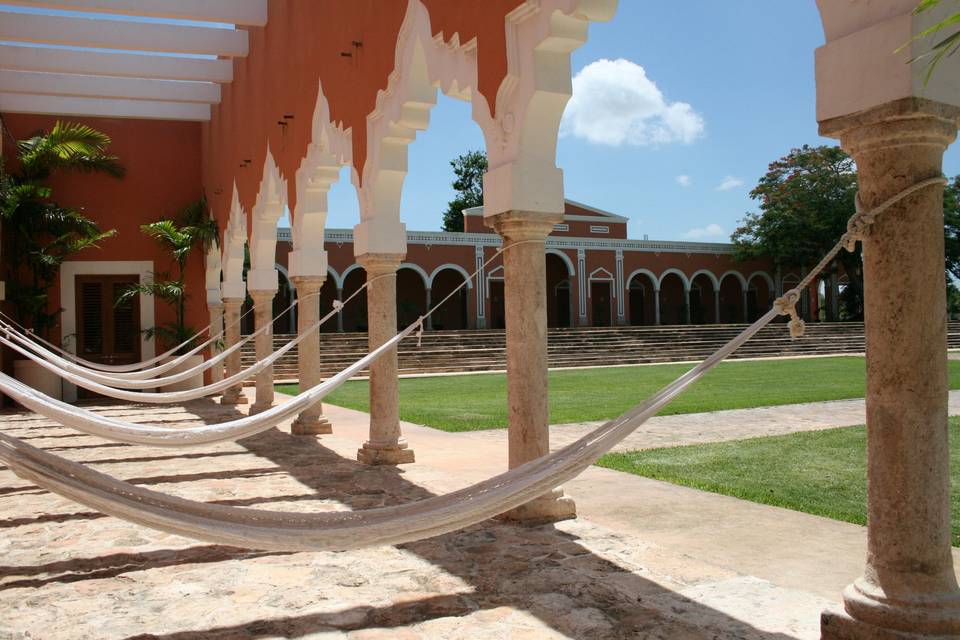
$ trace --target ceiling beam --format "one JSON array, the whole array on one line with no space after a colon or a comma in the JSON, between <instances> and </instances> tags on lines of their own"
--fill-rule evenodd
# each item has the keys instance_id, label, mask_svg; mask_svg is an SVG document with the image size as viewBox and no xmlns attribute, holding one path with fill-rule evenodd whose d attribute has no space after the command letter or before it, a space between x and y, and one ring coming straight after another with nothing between
<instances>
[{"instance_id":1,"label":"ceiling beam","mask_svg":"<svg viewBox=\"0 0 960 640\"><path fill-rule=\"evenodd\" d=\"M0 68L27 71L160 79L230 83L233 78L232 60L215 60L131 54L106 53L11 45L0 45Z\"/></svg>"},{"instance_id":2,"label":"ceiling beam","mask_svg":"<svg viewBox=\"0 0 960 640\"><path fill-rule=\"evenodd\" d=\"M125 78L17 71L0 69L0 92L105 98L123 98L141 100L153 100L177 102L191 102L211 104L220 102L220 85L213 83Z\"/></svg>"},{"instance_id":3,"label":"ceiling beam","mask_svg":"<svg viewBox=\"0 0 960 640\"><path fill-rule=\"evenodd\" d=\"M199 54L229 57L244 56L248 53L248 33L242 30L134 22L125 22L56 16L0 12L0 40L43 44L139 51L162 52L174 54Z\"/></svg>"},{"instance_id":4,"label":"ceiling beam","mask_svg":"<svg viewBox=\"0 0 960 640\"><path fill-rule=\"evenodd\" d=\"M159 18L229 23L246 26L264 26L267 21L267 0L71 0L3 0L3 4L62 10L81 11Z\"/></svg>"},{"instance_id":5,"label":"ceiling beam","mask_svg":"<svg viewBox=\"0 0 960 640\"><path fill-rule=\"evenodd\" d=\"M118 99L107 99L8 93L0 92L0 113L24 113L47 114L61 116L85 116L196 121L210 121L210 104Z\"/></svg>"}]
</instances>

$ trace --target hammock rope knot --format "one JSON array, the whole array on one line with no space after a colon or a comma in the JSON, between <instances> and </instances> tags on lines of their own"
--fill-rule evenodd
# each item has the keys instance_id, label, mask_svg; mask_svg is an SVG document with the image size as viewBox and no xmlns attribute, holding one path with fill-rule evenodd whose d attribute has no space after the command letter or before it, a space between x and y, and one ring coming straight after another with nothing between
<instances>
[{"instance_id":1,"label":"hammock rope knot","mask_svg":"<svg viewBox=\"0 0 960 640\"><path fill-rule=\"evenodd\" d=\"M805 332L805 322L799 316L796 306L800 300L800 291L797 287L786 292L774 301L774 307L779 315L790 316L790 320L788 324L792 338L796 339L802 337Z\"/></svg>"}]
</instances>

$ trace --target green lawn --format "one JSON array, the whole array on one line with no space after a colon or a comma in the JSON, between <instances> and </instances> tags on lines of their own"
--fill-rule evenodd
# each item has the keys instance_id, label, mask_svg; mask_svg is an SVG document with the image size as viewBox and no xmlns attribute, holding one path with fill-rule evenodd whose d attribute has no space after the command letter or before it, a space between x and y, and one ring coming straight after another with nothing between
<instances>
[{"instance_id":1,"label":"green lawn","mask_svg":"<svg viewBox=\"0 0 960 640\"><path fill-rule=\"evenodd\" d=\"M607 454L598 462L600 466L764 504L779 506L859 524L866 524L866 446L865 427L860 426L728 442L649 450L640 452ZM960 543L960 418L950 418L950 435L952 490L951 498L953 539L955 547Z\"/></svg>"},{"instance_id":2,"label":"green lawn","mask_svg":"<svg viewBox=\"0 0 960 640\"><path fill-rule=\"evenodd\" d=\"M671 403L661 414L674 414L864 397L864 360L861 356L824 358L731 362L721 364L690 390ZM503 428L506 424L506 381L503 373L400 379L400 413L403 420L448 431L461 431ZM550 372L550 420L553 424L606 419L617 416L690 368L687 364L565 370ZM368 410L368 385L366 381L350 381L328 398L329 403L364 411ZM951 388L960 388L960 361L949 361ZM277 387L282 393L297 393L296 385Z\"/></svg>"}]
</instances>

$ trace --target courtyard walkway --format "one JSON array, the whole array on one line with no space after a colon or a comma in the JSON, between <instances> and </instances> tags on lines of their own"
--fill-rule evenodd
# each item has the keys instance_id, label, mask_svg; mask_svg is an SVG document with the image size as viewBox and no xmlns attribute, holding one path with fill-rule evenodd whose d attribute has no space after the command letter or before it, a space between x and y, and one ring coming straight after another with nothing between
<instances>
[{"instance_id":1,"label":"courtyard walkway","mask_svg":"<svg viewBox=\"0 0 960 640\"><path fill-rule=\"evenodd\" d=\"M194 542L108 518L30 485L0 468L0 638L162 638L168 640L258 638L618 638L775 640L818 637L818 615L862 569L866 531L861 527L706 493L593 467L565 488L577 501L581 518L556 525L530 528L489 521L460 532L408 545L343 553L265 553ZM505 432L446 433L414 425L403 425L418 462L399 469L365 467L352 460L367 431L366 414L328 406L337 434L319 439L292 437L288 425L245 440L180 452L104 442L26 414L2 416L2 428L11 435L139 484L192 499L269 509L304 510L362 509L417 499L454 489L506 469ZM200 400L185 407L102 407L104 413L134 420L180 424L198 421L218 422L237 415L234 410ZM690 432L674 444L711 437L736 437L736 427L703 426L736 423L737 416L707 414L658 419L650 426L651 444L663 444L670 428ZM559 438L570 438L585 425L555 428ZM837 426L838 403L827 403L832 422L821 426ZM851 424L863 421L851 403Z\"/></svg>"}]
</instances>

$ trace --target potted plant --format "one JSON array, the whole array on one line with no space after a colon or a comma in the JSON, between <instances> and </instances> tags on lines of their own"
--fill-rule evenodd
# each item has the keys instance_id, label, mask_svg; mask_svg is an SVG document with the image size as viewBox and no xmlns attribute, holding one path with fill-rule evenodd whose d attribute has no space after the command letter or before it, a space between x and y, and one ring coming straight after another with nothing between
<instances>
[{"instance_id":1,"label":"potted plant","mask_svg":"<svg viewBox=\"0 0 960 640\"><path fill-rule=\"evenodd\" d=\"M206 199L202 197L196 202L192 203L183 209L176 219L164 219L141 226L141 231L153 239L170 254L175 273L167 272L153 272L149 281L131 285L117 298L118 305L137 295L150 295L170 305L175 310L175 321L148 328L144 333L148 339L157 339L164 351L183 344L173 357L183 355L195 347L197 331L185 323L186 303L189 297L185 281L187 262L194 249L199 248L206 252L214 242L219 246L219 233L216 221L208 216ZM162 387L167 391L190 389L202 386L204 376L200 373L187 380ZM196 366L203 362L203 355L196 354L165 374L170 375Z\"/></svg>"},{"instance_id":2,"label":"potted plant","mask_svg":"<svg viewBox=\"0 0 960 640\"><path fill-rule=\"evenodd\" d=\"M18 322L48 340L50 331L58 322L62 308L51 308L49 292L56 282L62 263L73 254L88 248L98 248L101 241L114 235L116 230L102 231L95 222L76 209L55 203L48 181L55 173L74 171L104 173L119 179L125 171L116 158L105 152L111 141L107 135L88 126L58 121L51 130L17 142L17 161L14 169L8 171L0 157L0 218L2 222L5 265L6 297ZM55 397L61 397L60 378L28 360L19 360L14 363L17 378Z\"/></svg>"}]
</instances>

